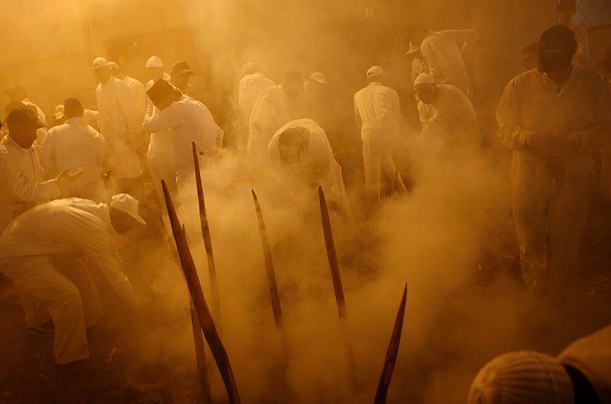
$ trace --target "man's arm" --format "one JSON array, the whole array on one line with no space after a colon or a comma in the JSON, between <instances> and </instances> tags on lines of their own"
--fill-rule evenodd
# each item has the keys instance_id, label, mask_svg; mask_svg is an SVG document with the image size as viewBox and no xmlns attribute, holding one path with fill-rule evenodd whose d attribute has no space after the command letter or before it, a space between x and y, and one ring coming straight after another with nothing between
<instances>
[{"instance_id":1,"label":"man's arm","mask_svg":"<svg viewBox=\"0 0 611 404\"><path fill-rule=\"evenodd\" d=\"M155 115L145 120L142 127L142 131L150 133L157 132L179 126L184 124L184 119L178 108L177 108L175 102Z\"/></svg>"},{"instance_id":2,"label":"man's arm","mask_svg":"<svg viewBox=\"0 0 611 404\"><path fill-rule=\"evenodd\" d=\"M534 136L534 132L525 130L522 126L521 117L521 102L517 82L513 78L506 86L502 97L497 108L498 135L503 144L512 150L520 151L528 148L527 142L528 138Z\"/></svg>"},{"instance_id":3,"label":"man's arm","mask_svg":"<svg viewBox=\"0 0 611 404\"><path fill-rule=\"evenodd\" d=\"M15 167L8 161L6 153L0 153L0 175L3 179L3 183L7 186L7 191L17 199L23 202L44 202L50 199L60 198L61 192L56 179L40 182L30 182L21 171L18 167Z\"/></svg>"},{"instance_id":4,"label":"man's arm","mask_svg":"<svg viewBox=\"0 0 611 404\"><path fill-rule=\"evenodd\" d=\"M421 52L424 58L429 69L429 72L437 82L440 82L443 77L443 71L439 62L437 52L433 43L429 40L425 40L421 45Z\"/></svg>"}]
</instances>

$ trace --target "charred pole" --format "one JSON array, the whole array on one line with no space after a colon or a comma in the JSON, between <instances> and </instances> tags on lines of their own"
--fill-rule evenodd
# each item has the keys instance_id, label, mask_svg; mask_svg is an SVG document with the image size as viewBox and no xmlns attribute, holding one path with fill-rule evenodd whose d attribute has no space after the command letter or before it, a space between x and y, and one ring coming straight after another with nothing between
<instances>
[{"instance_id":1,"label":"charred pole","mask_svg":"<svg viewBox=\"0 0 611 404\"><path fill-rule=\"evenodd\" d=\"M329 264L341 326L348 370L348 374L352 388L357 391L358 386L358 382L353 348L349 333L347 329L347 314L345 300L334 240L330 220L327 204L323 189L319 185L319 195L320 207L323 231L328 260Z\"/></svg>"},{"instance_id":2,"label":"charred pole","mask_svg":"<svg viewBox=\"0 0 611 404\"><path fill-rule=\"evenodd\" d=\"M176 244L181 264L197 316L207 342L210 348L222 378L228 394L228 399L230 404L239 404L240 400L238 392L227 353L216 329L215 325L204 296L198 276L196 268L187 243L185 234L181 227L170 195L166 183L162 179L162 186L173 234Z\"/></svg>"},{"instance_id":3,"label":"charred pole","mask_svg":"<svg viewBox=\"0 0 611 404\"><path fill-rule=\"evenodd\" d=\"M202 182L198 156L195 142L192 142L192 148L194 164L196 185L197 189L199 211L202 234L207 258L211 292L212 296L213 311L215 314L218 322L220 322L220 313L219 292L213 251L207 215Z\"/></svg>"},{"instance_id":4,"label":"charred pole","mask_svg":"<svg viewBox=\"0 0 611 404\"><path fill-rule=\"evenodd\" d=\"M273 313L276 327L281 329L282 325L282 312L273 264L270 245L264 220L258 199L254 190L251 190L257 216L261 238L266 271L266 274L268 279Z\"/></svg>"},{"instance_id":5,"label":"charred pole","mask_svg":"<svg viewBox=\"0 0 611 404\"><path fill-rule=\"evenodd\" d=\"M388 390L396 361L398 351L402 332L406 302L407 288L407 283L404 288L403 294L399 309L396 318L393 330L386 354L382 373L379 382L374 401L374 404L385 404Z\"/></svg>"}]
</instances>

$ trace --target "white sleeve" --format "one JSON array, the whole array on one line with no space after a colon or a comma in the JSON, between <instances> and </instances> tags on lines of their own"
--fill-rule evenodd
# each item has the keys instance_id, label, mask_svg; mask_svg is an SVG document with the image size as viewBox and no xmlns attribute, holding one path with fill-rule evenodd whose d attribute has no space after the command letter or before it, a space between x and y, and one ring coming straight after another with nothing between
<instances>
[{"instance_id":1,"label":"white sleeve","mask_svg":"<svg viewBox=\"0 0 611 404\"><path fill-rule=\"evenodd\" d=\"M179 126L184 124L184 119L175 103L174 103L169 106L155 115L146 119L143 124L142 131L150 133L157 132Z\"/></svg>"}]
</instances>

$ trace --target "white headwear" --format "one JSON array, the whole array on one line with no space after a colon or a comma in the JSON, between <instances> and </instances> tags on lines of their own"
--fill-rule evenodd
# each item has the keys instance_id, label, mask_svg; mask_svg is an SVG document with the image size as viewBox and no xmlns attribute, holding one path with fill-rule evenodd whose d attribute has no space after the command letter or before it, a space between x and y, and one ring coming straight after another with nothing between
<instances>
[{"instance_id":1,"label":"white headwear","mask_svg":"<svg viewBox=\"0 0 611 404\"><path fill-rule=\"evenodd\" d=\"M258 68L255 63L251 62L246 62L242 67L242 75L253 74L257 72L258 70Z\"/></svg>"},{"instance_id":2,"label":"white headwear","mask_svg":"<svg viewBox=\"0 0 611 404\"><path fill-rule=\"evenodd\" d=\"M119 67L117 63L112 61L110 62L108 62L108 66L112 69L119 69Z\"/></svg>"},{"instance_id":3,"label":"white headwear","mask_svg":"<svg viewBox=\"0 0 611 404\"><path fill-rule=\"evenodd\" d=\"M125 193L121 193L112 196L110 207L128 214L140 224L146 225L146 223L139 213L138 208L139 202L134 198L130 195Z\"/></svg>"},{"instance_id":4,"label":"white headwear","mask_svg":"<svg viewBox=\"0 0 611 404\"><path fill-rule=\"evenodd\" d=\"M416 53L420 50L420 47L415 45L414 43L410 41L409 46L409 50L405 53L408 55L410 55Z\"/></svg>"},{"instance_id":5,"label":"white headwear","mask_svg":"<svg viewBox=\"0 0 611 404\"><path fill-rule=\"evenodd\" d=\"M564 367L552 356L531 351L520 351L505 354L498 357L490 362L479 371L471 386L468 399L468 404L574 404L574 396L572 382Z\"/></svg>"},{"instance_id":6,"label":"white headwear","mask_svg":"<svg viewBox=\"0 0 611 404\"><path fill-rule=\"evenodd\" d=\"M368 69L366 74L367 78L370 78L379 76L385 73L381 66L373 66Z\"/></svg>"},{"instance_id":7,"label":"white headwear","mask_svg":"<svg viewBox=\"0 0 611 404\"><path fill-rule=\"evenodd\" d=\"M414 86L421 84L436 84L436 83L433 77L428 73L422 73L417 76L417 77L414 82Z\"/></svg>"},{"instance_id":8,"label":"white headwear","mask_svg":"<svg viewBox=\"0 0 611 404\"><path fill-rule=\"evenodd\" d=\"M105 58L101 57L96 57L93 61L92 67L95 69L97 68L104 67L108 67L108 62Z\"/></svg>"},{"instance_id":9,"label":"white headwear","mask_svg":"<svg viewBox=\"0 0 611 404\"><path fill-rule=\"evenodd\" d=\"M155 56L151 56L147 61L146 64L146 68L163 68L164 66L162 61L159 57Z\"/></svg>"},{"instance_id":10,"label":"white headwear","mask_svg":"<svg viewBox=\"0 0 611 404\"><path fill-rule=\"evenodd\" d=\"M319 72L315 72L311 74L310 78L322 84L327 84L326 79L323 73Z\"/></svg>"}]
</instances>

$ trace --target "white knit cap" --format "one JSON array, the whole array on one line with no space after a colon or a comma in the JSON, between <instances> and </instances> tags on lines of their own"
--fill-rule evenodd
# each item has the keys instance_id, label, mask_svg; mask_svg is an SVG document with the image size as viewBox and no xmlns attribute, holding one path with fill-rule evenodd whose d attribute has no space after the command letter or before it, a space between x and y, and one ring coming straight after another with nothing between
<instances>
[{"instance_id":1,"label":"white knit cap","mask_svg":"<svg viewBox=\"0 0 611 404\"><path fill-rule=\"evenodd\" d=\"M436 83L433 77L428 73L420 73L417 77L414 82L414 86L421 84L434 84Z\"/></svg>"},{"instance_id":2,"label":"white knit cap","mask_svg":"<svg viewBox=\"0 0 611 404\"><path fill-rule=\"evenodd\" d=\"M366 73L367 78L370 78L379 76L385 73L381 66L377 66L377 65L369 68Z\"/></svg>"},{"instance_id":3,"label":"white knit cap","mask_svg":"<svg viewBox=\"0 0 611 404\"><path fill-rule=\"evenodd\" d=\"M133 218L140 224L146 225L146 223L139 213L138 208L139 202L134 198L130 195L125 193L121 193L112 196L110 207L128 214Z\"/></svg>"},{"instance_id":4,"label":"white knit cap","mask_svg":"<svg viewBox=\"0 0 611 404\"><path fill-rule=\"evenodd\" d=\"M146 64L146 68L163 68L164 66L162 61L159 57L155 56L151 56L147 61Z\"/></svg>"},{"instance_id":5,"label":"white knit cap","mask_svg":"<svg viewBox=\"0 0 611 404\"><path fill-rule=\"evenodd\" d=\"M479 371L471 386L468 399L468 404L574 404L574 396L572 382L564 367L552 356L531 351L520 351L505 354L498 357L490 362Z\"/></svg>"},{"instance_id":6,"label":"white knit cap","mask_svg":"<svg viewBox=\"0 0 611 404\"><path fill-rule=\"evenodd\" d=\"M116 62L110 61L112 62L108 62L108 66L112 69L117 69L118 71L119 67L118 64Z\"/></svg>"},{"instance_id":7,"label":"white knit cap","mask_svg":"<svg viewBox=\"0 0 611 404\"><path fill-rule=\"evenodd\" d=\"M325 77L323 73L319 72L315 72L311 74L310 79L317 81L319 83L323 84L327 84L326 78Z\"/></svg>"},{"instance_id":8,"label":"white knit cap","mask_svg":"<svg viewBox=\"0 0 611 404\"><path fill-rule=\"evenodd\" d=\"M96 57L93 61L92 66L94 69L102 67L106 67L108 66L108 62L105 58L101 57Z\"/></svg>"}]
</instances>

